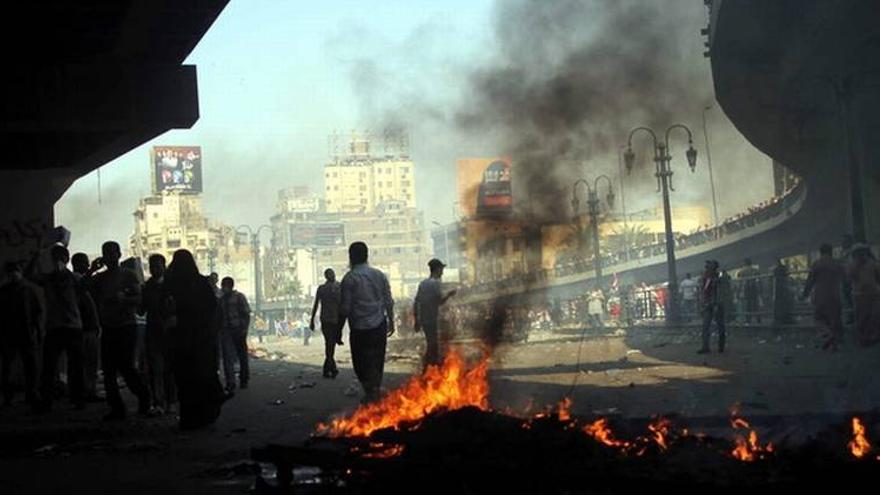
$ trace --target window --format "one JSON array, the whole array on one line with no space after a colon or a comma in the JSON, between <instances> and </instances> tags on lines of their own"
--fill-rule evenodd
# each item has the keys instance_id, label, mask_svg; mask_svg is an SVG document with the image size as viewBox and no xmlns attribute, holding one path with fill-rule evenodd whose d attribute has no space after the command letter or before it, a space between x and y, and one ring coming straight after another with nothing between
<instances>
[{"instance_id":1,"label":"window","mask_svg":"<svg viewBox=\"0 0 880 495\"><path fill-rule=\"evenodd\" d=\"M337 177L337 173L335 172L333 172L332 175L332 177L336 178Z\"/></svg>"},{"instance_id":2,"label":"window","mask_svg":"<svg viewBox=\"0 0 880 495\"><path fill-rule=\"evenodd\" d=\"M334 187L333 189L337 191L339 190L339 186L334 186Z\"/></svg>"},{"instance_id":3,"label":"window","mask_svg":"<svg viewBox=\"0 0 880 495\"><path fill-rule=\"evenodd\" d=\"M407 187L410 185L410 181L406 180L404 180L401 182L402 186Z\"/></svg>"}]
</instances>

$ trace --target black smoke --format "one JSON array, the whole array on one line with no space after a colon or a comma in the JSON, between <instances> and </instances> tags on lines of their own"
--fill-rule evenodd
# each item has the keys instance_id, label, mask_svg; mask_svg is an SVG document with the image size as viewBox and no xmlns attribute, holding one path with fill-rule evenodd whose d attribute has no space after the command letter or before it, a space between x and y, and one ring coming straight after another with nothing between
<instances>
[{"instance_id":1,"label":"black smoke","mask_svg":"<svg viewBox=\"0 0 880 495\"><path fill-rule=\"evenodd\" d=\"M489 132L500 136L503 154L513 157L515 195L532 198L535 211L545 221L559 220L569 214L568 201L572 182L579 177L605 173L616 176L618 152L633 127L647 125L661 132L669 125L681 121L694 127L703 106L711 97L711 87L696 82L703 81L707 63L701 53L702 39L693 16L706 16L701 2L686 0L506 0L496 4L494 26L497 51L487 64L471 72L467 103L456 116L456 124L468 133ZM645 171L640 180L654 180ZM642 157L650 152L642 145Z\"/></svg>"}]
</instances>

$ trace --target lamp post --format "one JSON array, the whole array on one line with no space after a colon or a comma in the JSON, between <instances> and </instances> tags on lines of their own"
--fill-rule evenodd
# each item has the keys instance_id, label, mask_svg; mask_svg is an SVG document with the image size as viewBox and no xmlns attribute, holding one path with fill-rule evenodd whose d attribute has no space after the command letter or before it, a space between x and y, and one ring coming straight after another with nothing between
<instances>
[{"instance_id":1,"label":"lamp post","mask_svg":"<svg viewBox=\"0 0 880 495\"><path fill-rule=\"evenodd\" d=\"M259 235L263 229L273 229L270 225L263 224L256 228L256 230L247 225L241 225L235 228L237 233L243 230L251 236L251 242L254 259L255 305L255 314L261 315L262 293L262 271L260 263L260 244Z\"/></svg>"},{"instance_id":2,"label":"lamp post","mask_svg":"<svg viewBox=\"0 0 880 495\"><path fill-rule=\"evenodd\" d=\"M590 218L594 256L594 270L598 287L602 286L602 265L599 238L598 219L600 203L598 196L598 189L599 181L603 179L608 183L608 192L606 198L609 207L613 205L614 201L613 184L610 178L605 175L600 175L594 181L591 188L589 181L584 179L579 179L573 184L571 201L573 212L576 217L580 203L577 197L577 188L579 184L583 184L587 190L588 194L588 213Z\"/></svg>"},{"instance_id":3,"label":"lamp post","mask_svg":"<svg viewBox=\"0 0 880 495\"><path fill-rule=\"evenodd\" d=\"M714 225L718 228L719 222L718 208L716 192L713 173L712 162L711 158L710 145L706 116L706 112L712 108L711 104L704 107L702 114L702 121L705 141L707 160L710 182L712 196Z\"/></svg>"},{"instance_id":4,"label":"lamp post","mask_svg":"<svg viewBox=\"0 0 880 495\"><path fill-rule=\"evenodd\" d=\"M648 127L637 127L630 132L627 143L627 149L624 155L625 164L628 171L632 170L636 157L632 147L632 139L635 133L639 131L647 132L653 139L654 149L655 175L658 185L658 192L662 192L664 216L666 249L668 272L668 286L666 316L667 323L677 323L679 319L678 290L675 253L675 244L673 235L669 195L669 191L675 191L672 181L671 157L669 153L669 139L671 131L678 129L686 131L688 138L688 148L686 152L687 162L692 173L696 169L697 151L693 147L691 130L682 124L674 124L666 129L664 141L659 140L656 133Z\"/></svg>"}]
</instances>

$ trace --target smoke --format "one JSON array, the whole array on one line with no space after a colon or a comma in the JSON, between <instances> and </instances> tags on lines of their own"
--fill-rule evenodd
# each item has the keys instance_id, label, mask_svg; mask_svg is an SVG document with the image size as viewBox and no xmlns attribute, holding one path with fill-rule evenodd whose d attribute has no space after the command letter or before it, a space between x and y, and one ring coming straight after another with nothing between
<instances>
[{"instance_id":1,"label":"smoke","mask_svg":"<svg viewBox=\"0 0 880 495\"><path fill-rule=\"evenodd\" d=\"M567 216L567 192L576 178L604 173L616 174L619 146L625 144L629 130L642 124L663 131L668 125L680 121L695 122L703 105L711 99L710 86L693 82L705 79L706 62L699 53L700 33L682 27L700 24L684 20L706 14L695 1L648 2L632 0L511 0L496 3L495 32L497 51L488 64L471 72L467 100L456 116L456 124L468 134L490 129L499 136L501 152L513 158L515 196L530 198L530 205L544 222ZM642 180L653 180L650 174L643 173Z\"/></svg>"}]
</instances>

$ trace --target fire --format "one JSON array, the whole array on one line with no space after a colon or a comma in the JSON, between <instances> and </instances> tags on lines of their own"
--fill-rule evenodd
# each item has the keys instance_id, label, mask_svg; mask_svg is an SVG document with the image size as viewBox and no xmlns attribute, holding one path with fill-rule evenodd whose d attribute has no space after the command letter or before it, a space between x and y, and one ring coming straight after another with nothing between
<instances>
[{"instance_id":1,"label":"fire","mask_svg":"<svg viewBox=\"0 0 880 495\"><path fill-rule=\"evenodd\" d=\"M852 417L853 440L847 444L853 456L857 458L863 458L871 450L871 446L865 436L866 430L860 419L857 417Z\"/></svg>"},{"instance_id":2,"label":"fire","mask_svg":"<svg viewBox=\"0 0 880 495\"><path fill-rule=\"evenodd\" d=\"M768 443L766 446L761 446L756 431L752 429L749 434L747 439L739 435L736 436L735 441L736 446L731 453L733 457L741 461L748 462L763 458L765 453L772 453L774 449L772 443ZM735 417L731 419L731 425L736 429L750 429L750 424L744 419Z\"/></svg>"},{"instance_id":3,"label":"fire","mask_svg":"<svg viewBox=\"0 0 880 495\"><path fill-rule=\"evenodd\" d=\"M668 448L668 444L666 438L669 433L670 426L671 424L669 420L664 418L660 418L649 424L648 428L652 434L652 439L662 451L666 451Z\"/></svg>"},{"instance_id":4,"label":"fire","mask_svg":"<svg viewBox=\"0 0 880 495\"><path fill-rule=\"evenodd\" d=\"M611 447L615 447L623 449L627 449L632 446L629 442L615 439L608 425L607 419L601 418L588 425L584 426L583 431L595 439L604 444Z\"/></svg>"},{"instance_id":5,"label":"fire","mask_svg":"<svg viewBox=\"0 0 880 495\"><path fill-rule=\"evenodd\" d=\"M558 405L558 419L563 422L571 421L571 416L570 409L572 404L572 400L568 397L565 397Z\"/></svg>"},{"instance_id":6,"label":"fire","mask_svg":"<svg viewBox=\"0 0 880 495\"><path fill-rule=\"evenodd\" d=\"M458 409L470 406L485 410L489 410L488 397L489 388L487 379L488 365L488 356L484 356L475 366L469 368L465 360L458 352L451 350L447 355L442 365L428 367L423 374L413 377L402 387L391 392L378 402L361 406L349 418L338 418L331 421L329 425L323 424L318 426L319 432L328 434L333 437L350 436L368 436L375 431L387 428L398 429L403 423L414 423L437 411Z\"/></svg>"}]
</instances>

